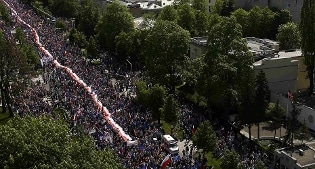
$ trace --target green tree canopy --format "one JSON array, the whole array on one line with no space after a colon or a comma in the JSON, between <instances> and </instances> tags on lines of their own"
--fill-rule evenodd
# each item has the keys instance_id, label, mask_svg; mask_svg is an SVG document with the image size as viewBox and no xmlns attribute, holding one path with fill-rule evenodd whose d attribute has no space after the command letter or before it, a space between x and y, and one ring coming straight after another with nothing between
<instances>
[{"instance_id":1,"label":"green tree canopy","mask_svg":"<svg viewBox=\"0 0 315 169\"><path fill-rule=\"evenodd\" d=\"M248 27L250 23L248 22L249 16L249 12L241 8L238 9L233 12L232 12L231 16L232 16L236 18L238 23L242 26L242 30L243 36L247 36Z\"/></svg>"},{"instance_id":2,"label":"green tree canopy","mask_svg":"<svg viewBox=\"0 0 315 169\"><path fill-rule=\"evenodd\" d=\"M79 1L77 0L53 0L50 7L50 11L55 15L63 17L72 18L76 17L78 14L79 5Z\"/></svg>"},{"instance_id":3,"label":"green tree canopy","mask_svg":"<svg viewBox=\"0 0 315 169\"><path fill-rule=\"evenodd\" d=\"M195 20L195 14L193 9L188 3L184 3L179 5L177 10L178 12L178 18L177 23L184 29L188 31L192 34L194 26Z\"/></svg>"},{"instance_id":4,"label":"green tree canopy","mask_svg":"<svg viewBox=\"0 0 315 169\"><path fill-rule=\"evenodd\" d=\"M173 7L175 6L169 5L165 7L164 7L161 12L158 18L158 20L160 20L171 21L176 22L178 17L176 9Z\"/></svg>"},{"instance_id":5,"label":"green tree canopy","mask_svg":"<svg viewBox=\"0 0 315 169\"><path fill-rule=\"evenodd\" d=\"M0 165L6 168L100 168L111 168L118 169L123 168L121 164L119 164L116 158L110 150L97 151L94 146L93 142L89 136L80 134L76 135L70 135L68 126L64 122L51 119L47 117L42 117L36 118L28 116L22 119L18 117L11 119L5 124L0 126L0 147L1 151L0 156Z\"/></svg>"},{"instance_id":6,"label":"green tree canopy","mask_svg":"<svg viewBox=\"0 0 315 169\"><path fill-rule=\"evenodd\" d=\"M203 13L207 13L209 12L209 8L207 3L206 0L193 0L192 3L193 10L194 9L197 11L199 11Z\"/></svg>"},{"instance_id":7,"label":"green tree canopy","mask_svg":"<svg viewBox=\"0 0 315 169\"><path fill-rule=\"evenodd\" d=\"M222 169L238 169L239 159L239 158L236 152L235 151L231 151L227 150L228 151L225 151L222 161L221 165L220 165Z\"/></svg>"},{"instance_id":8,"label":"green tree canopy","mask_svg":"<svg viewBox=\"0 0 315 169\"><path fill-rule=\"evenodd\" d=\"M245 83L242 81L245 80L253 62L253 58L247 47L246 42L242 37L241 26L236 21L235 17L224 17L219 23L213 26L209 33L208 42L208 50L204 59L205 64L202 75L199 81L200 86L198 87L199 91L204 97L208 98L208 103L220 109L226 109L224 114L225 115L234 111L236 111L238 103L238 94L239 86Z\"/></svg>"},{"instance_id":9,"label":"green tree canopy","mask_svg":"<svg viewBox=\"0 0 315 169\"><path fill-rule=\"evenodd\" d=\"M301 42L301 46L303 54L305 58L305 64L307 67L308 75L309 81L310 79L309 93L313 95L314 85L314 78L315 56L315 47L314 49L315 43L315 3L311 0L304 0L303 2L303 6L301 10L301 21L300 25L302 41Z\"/></svg>"},{"instance_id":10,"label":"green tree canopy","mask_svg":"<svg viewBox=\"0 0 315 169\"><path fill-rule=\"evenodd\" d=\"M137 99L138 101L143 107L148 109L152 111L153 115L154 118L157 119L159 124L160 124L161 113L161 109L162 109L164 105L165 93L166 95L165 89L161 86L157 84L156 84L150 88L149 89L144 81L140 81L138 82L137 83Z\"/></svg>"},{"instance_id":11,"label":"green tree canopy","mask_svg":"<svg viewBox=\"0 0 315 169\"><path fill-rule=\"evenodd\" d=\"M292 22L290 22L279 26L278 30L277 39L280 43L280 48L281 50L294 49L299 49L301 45L301 36L299 28L297 24Z\"/></svg>"},{"instance_id":12,"label":"green tree canopy","mask_svg":"<svg viewBox=\"0 0 315 169\"><path fill-rule=\"evenodd\" d=\"M166 99L162 110L164 122L165 121L169 123L176 122L179 111L179 107L178 104L174 98L175 97L171 94L169 95L168 95Z\"/></svg>"},{"instance_id":13,"label":"green tree canopy","mask_svg":"<svg viewBox=\"0 0 315 169\"><path fill-rule=\"evenodd\" d=\"M94 0L85 0L80 3L82 3L78 16L78 30L81 31L87 36L95 35L95 29L96 25L99 20L100 17L99 10L96 5Z\"/></svg>"},{"instance_id":14,"label":"green tree canopy","mask_svg":"<svg viewBox=\"0 0 315 169\"><path fill-rule=\"evenodd\" d=\"M178 83L176 78L180 76L181 67L187 58L186 54L187 54L189 47L190 38L189 33L174 22L166 21L157 21L154 26L150 31L146 39L145 59L146 63L146 71L152 82L167 86L169 90L173 93L175 92L175 87L176 83Z\"/></svg>"},{"instance_id":15,"label":"green tree canopy","mask_svg":"<svg viewBox=\"0 0 315 169\"><path fill-rule=\"evenodd\" d=\"M106 6L105 10L101 18L96 27L96 30L98 38L100 45L104 47L111 52L115 52L115 46L116 48L115 40L116 36L117 36L122 32L128 33L134 31L134 24L133 17L126 7L122 5L119 2L115 1L114 2L107 5Z\"/></svg>"},{"instance_id":16,"label":"green tree canopy","mask_svg":"<svg viewBox=\"0 0 315 169\"><path fill-rule=\"evenodd\" d=\"M216 146L217 138L216 134L213 129L209 121L205 121L201 123L197 128L194 135L193 136L193 144L197 146L198 149L203 149L204 152L209 152L214 150Z\"/></svg>"}]
</instances>

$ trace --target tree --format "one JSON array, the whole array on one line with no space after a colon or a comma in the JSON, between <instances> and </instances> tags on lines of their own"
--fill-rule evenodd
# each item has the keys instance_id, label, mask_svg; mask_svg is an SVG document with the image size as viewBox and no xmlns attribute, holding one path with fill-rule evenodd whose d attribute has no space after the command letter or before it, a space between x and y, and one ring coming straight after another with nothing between
<instances>
[{"instance_id":1,"label":"tree","mask_svg":"<svg viewBox=\"0 0 315 169\"><path fill-rule=\"evenodd\" d=\"M202 13L206 13L209 12L208 6L206 0L193 0L192 5L193 9L196 9L194 10L198 11Z\"/></svg>"},{"instance_id":2,"label":"tree","mask_svg":"<svg viewBox=\"0 0 315 169\"><path fill-rule=\"evenodd\" d=\"M168 122L169 123L176 122L179 111L179 107L178 104L174 98L175 97L171 94L169 95L168 95L166 99L162 110L163 114L163 117L164 121Z\"/></svg>"},{"instance_id":3,"label":"tree","mask_svg":"<svg viewBox=\"0 0 315 169\"><path fill-rule=\"evenodd\" d=\"M301 42L301 46L304 58L305 58L304 62L307 67L308 77L310 81L309 92L309 94L313 94L314 86L314 77L315 57L315 47L314 49L315 43L315 3L311 0L303 0L303 5L301 11L301 20L300 25L302 41Z\"/></svg>"},{"instance_id":4,"label":"tree","mask_svg":"<svg viewBox=\"0 0 315 169\"><path fill-rule=\"evenodd\" d=\"M285 115L285 109L279 104L279 100L278 99L276 104L271 104L268 106L272 106L268 109L271 111L267 111L267 115L268 119L272 120L271 126L274 130L274 139L276 136L276 130L280 128L282 124L282 119Z\"/></svg>"},{"instance_id":5,"label":"tree","mask_svg":"<svg viewBox=\"0 0 315 169\"><path fill-rule=\"evenodd\" d=\"M261 122L265 120L266 116L266 111L267 109L269 104L270 94L268 83L268 81L266 78L265 73L261 70L256 77L255 82L255 88L254 105L257 116L257 117L256 121L258 125L258 140L260 137L260 131L259 122Z\"/></svg>"},{"instance_id":6,"label":"tree","mask_svg":"<svg viewBox=\"0 0 315 169\"><path fill-rule=\"evenodd\" d=\"M53 0L50 8L50 12L51 10L55 16L56 15L62 17L73 18L77 16L78 12L79 5L79 1L77 0Z\"/></svg>"},{"instance_id":7,"label":"tree","mask_svg":"<svg viewBox=\"0 0 315 169\"><path fill-rule=\"evenodd\" d=\"M102 16L96 27L96 29L98 40L100 45L106 48L107 50L111 52L115 52L116 43L115 42L115 38L122 32L128 33L134 31L134 24L133 17L126 7L122 5L119 2L115 1L114 2L107 5L105 11Z\"/></svg>"},{"instance_id":8,"label":"tree","mask_svg":"<svg viewBox=\"0 0 315 169\"><path fill-rule=\"evenodd\" d=\"M224 18L209 31L208 44L208 50L204 58L205 64L201 78L199 80L198 92L208 99L208 104L224 112L220 114L225 116L236 113L238 104L238 98L240 86L243 84L252 65L253 61L252 54L248 50L245 40L242 38L241 27L236 21L235 17L222 17Z\"/></svg>"},{"instance_id":9,"label":"tree","mask_svg":"<svg viewBox=\"0 0 315 169\"><path fill-rule=\"evenodd\" d=\"M3 3L0 3L0 18L6 22L7 23L9 23L11 20L9 14L9 12Z\"/></svg>"},{"instance_id":10,"label":"tree","mask_svg":"<svg viewBox=\"0 0 315 169\"><path fill-rule=\"evenodd\" d=\"M257 112L254 108L255 100L255 89L254 74L253 69L250 74L248 72L248 75L244 84L243 86L242 84L240 95L241 100L239 111L239 117L241 121L242 124L246 124L248 125L249 133L249 140L251 140L251 127L253 123L255 123L260 122L259 115L258 110Z\"/></svg>"},{"instance_id":11,"label":"tree","mask_svg":"<svg viewBox=\"0 0 315 169\"><path fill-rule=\"evenodd\" d=\"M158 18L158 20L171 21L176 22L178 17L176 9L173 7L175 6L169 5L165 7L164 7L161 12Z\"/></svg>"},{"instance_id":12,"label":"tree","mask_svg":"<svg viewBox=\"0 0 315 169\"><path fill-rule=\"evenodd\" d=\"M297 139L301 140L302 145L304 140L309 140L311 137L310 131L309 130L307 126L306 127L305 119L303 123L296 132L296 134L295 134Z\"/></svg>"},{"instance_id":13,"label":"tree","mask_svg":"<svg viewBox=\"0 0 315 169\"><path fill-rule=\"evenodd\" d=\"M158 120L158 124L160 124L161 114L161 108L162 108L164 104L165 90L162 86L156 84L150 88L149 89L144 81L141 81L137 83L137 99L140 104L145 108L151 110L153 115L153 118ZM172 107L171 109L176 109L176 107ZM171 106L175 106L173 105L171 104Z\"/></svg>"},{"instance_id":14,"label":"tree","mask_svg":"<svg viewBox=\"0 0 315 169\"><path fill-rule=\"evenodd\" d=\"M190 37L188 32L173 22L167 21L157 21L154 26L150 31L146 39L145 60L146 64L146 71L150 79L153 83L157 83L167 86L169 91L174 94L175 90L175 86L178 82L176 78L180 77L180 72L182 63L187 59L186 55L188 51L189 47Z\"/></svg>"},{"instance_id":15,"label":"tree","mask_svg":"<svg viewBox=\"0 0 315 169\"><path fill-rule=\"evenodd\" d=\"M216 146L217 138L217 137L209 121L208 120L201 123L200 124L197 128L194 135L193 136L193 144L197 146L198 149L203 149L204 152L209 152L214 150Z\"/></svg>"},{"instance_id":16,"label":"tree","mask_svg":"<svg viewBox=\"0 0 315 169\"><path fill-rule=\"evenodd\" d=\"M290 22L279 26L278 30L277 39L280 43L280 50L294 49L298 49L300 48L301 40L301 35L299 30L298 25L292 22Z\"/></svg>"},{"instance_id":17,"label":"tree","mask_svg":"<svg viewBox=\"0 0 315 169\"><path fill-rule=\"evenodd\" d=\"M262 8L262 9L256 6L249 11L248 20L248 32L247 36L253 36L251 37L265 38L270 36L268 34L270 33L272 25L274 21L275 13L271 11L268 7Z\"/></svg>"},{"instance_id":18,"label":"tree","mask_svg":"<svg viewBox=\"0 0 315 169\"><path fill-rule=\"evenodd\" d=\"M289 10L285 9L281 9L280 11L279 9L273 10L272 8L270 9L274 11L275 15L274 20L274 22L271 29L270 34L270 38L272 39L276 39L276 35L278 34L278 27L283 24L285 24L291 22L292 22L292 16Z\"/></svg>"},{"instance_id":19,"label":"tree","mask_svg":"<svg viewBox=\"0 0 315 169\"><path fill-rule=\"evenodd\" d=\"M256 164L256 169L267 169L267 168L263 161L262 160L258 160Z\"/></svg>"},{"instance_id":20,"label":"tree","mask_svg":"<svg viewBox=\"0 0 315 169\"><path fill-rule=\"evenodd\" d=\"M99 151L95 149L94 144L90 137L82 134L74 135L69 134L69 127L63 122L58 120L54 120L48 117L42 117L36 118L28 116L24 118L16 117L10 120L5 124L0 126L0 147L1 151L0 158L0 165L6 168L116 168L114 169L123 168L114 155L109 149Z\"/></svg>"},{"instance_id":21,"label":"tree","mask_svg":"<svg viewBox=\"0 0 315 169\"><path fill-rule=\"evenodd\" d=\"M244 10L245 9L240 8L238 9L233 12L232 12L231 16L232 16L236 18L238 23L242 26L242 32L244 37L246 37L248 32L246 31L248 31L248 27L250 23L248 21L249 16L249 12Z\"/></svg>"},{"instance_id":22,"label":"tree","mask_svg":"<svg viewBox=\"0 0 315 169\"><path fill-rule=\"evenodd\" d=\"M187 3L184 3L179 5L177 10L178 12L178 18L177 22L179 26L180 26L184 29L188 31L192 34L193 28L194 28L195 18L195 14L192 7Z\"/></svg>"},{"instance_id":23,"label":"tree","mask_svg":"<svg viewBox=\"0 0 315 169\"><path fill-rule=\"evenodd\" d=\"M224 155L222 159L222 163L221 163L220 167L225 169L229 168L227 169L238 169L238 167L239 159L237 153L234 151L226 150L224 153Z\"/></svg>"},{"instance_id":24,"label":"tree","mask_svg":"<svg viewBox=\"0 0 315 169\"><path fill-rule=\"evenodd\" d=\"M87 52L89 57L92 58L96 58L98 54L98 50L96 41L94 37L92 36L90 36L87 48Z\"/></svg>"},{"instance_id":25,"label":"tree","mask_svg":"<svg viewBox=\"0 0 315 169\"><path fill-rule=\"evenodd\" d=\"M12 117L13 116L12 103L12 96L15 96L21 92L24 88L23 84L26 79L25 76L29 71L29 65L27 64L27 60L26 56L22 54L18 47L16 45L16 41L12 39L9 41L5 39L4 35L0 29L0 65L0 84L1 100L3 113L4 112L8 111Z\"/></svg>"},{"instance_id":26,"label":"tree","mask_svg":"<svg viewBox=\"0 0 315 169\"><path fill-rule=\"evenodd\" d=\"M196 11L195 14L195 18L194 29L193 31L194 35L199 36L205 36L207 35L208 25L209 27L208 23L209 25L208 19L209 19L208 15L204 12L200 11Z\"/></svg>"},{"instance_id":27,"label":"tree","mask_svg":"<svg viewBox=\"0 0 315 169\"><path fill-rule=\"evenodd\" d=\"M96 5L94 0L84 0L82 3L78 16L78 27L79 31L81 31L88 37L95 35L95 28L100 16L99 11L99 10Z\"/></svg>"},{"instance_id":28,"label":"tree","mask_svg":"<svg viewBox=\"0 0 315 169\"><path fill-rule=\"evenodd\" d=\"M286 125L287 133L283 141L283 143L285 146L288 142L291 145L293 145L293 137L296 132L299 128L299 124L301 123L297 120L299 115L301 111L301 109L297 107L297 103L295 99L291 102L292 108L292 112L291 110L289 119L287 116L286 121ZM296 98L295 96L294 98Z\"/></svg>"}]
</instances>

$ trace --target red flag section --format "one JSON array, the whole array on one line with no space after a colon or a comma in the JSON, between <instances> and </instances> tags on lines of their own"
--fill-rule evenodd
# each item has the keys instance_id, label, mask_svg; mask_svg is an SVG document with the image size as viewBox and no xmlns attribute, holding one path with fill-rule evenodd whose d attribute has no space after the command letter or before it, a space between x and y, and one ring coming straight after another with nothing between
<instances>
[{"instance_id":1,"label":"red flag section","mask_svg":"<svg viewBox=\"0 0 315 169\"><path fill-rule=\"evenodd\" d=\"M165 169L170 162L171 164L171 154L170 154L168 155L164 158L164 159L161 164L161 169Z\"/></svg>"}]
</instances>

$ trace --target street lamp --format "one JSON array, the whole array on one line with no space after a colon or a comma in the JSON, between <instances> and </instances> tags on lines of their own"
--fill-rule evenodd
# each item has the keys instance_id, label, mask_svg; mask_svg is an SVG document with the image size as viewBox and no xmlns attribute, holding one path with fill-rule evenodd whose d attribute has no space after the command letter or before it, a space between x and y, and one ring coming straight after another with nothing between
<instances>
[{"instance_id":1,"label":"street lamp","mask_svg":"<svg viewBox=\"0 0 315 169\"><path fill-rule=\"evenodd\" d=\"M130 65L131 71L132 73L132 64L127 58L126 60Z\"/></svg>"}]
</instances>

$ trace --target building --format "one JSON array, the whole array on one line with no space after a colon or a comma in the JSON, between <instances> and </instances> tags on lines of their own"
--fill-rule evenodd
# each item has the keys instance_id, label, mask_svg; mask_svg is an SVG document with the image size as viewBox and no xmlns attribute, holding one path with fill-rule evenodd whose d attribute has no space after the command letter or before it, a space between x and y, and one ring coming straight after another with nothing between
<instances>
[{"instance_id":1,"label":"building","mask_svg":"<svg viewBox=\"0 0 315 169\"><path fill-rule=\"evenodd\" d=\"M297 89L298 72L299 64L299 60L295 59L296 55L300 56L302 55L297 52L284 52L282 51L273 57L267 57L258 61L257 60L254 64L255 75L256 74L261 71L265 72L267 80L268 80L269 90L273 93L282 93L282 94L286 93L289 91L296 93Z\"/></svg>"},{"instance_id":2,"label":"building","mask_svg":"<svg viewBox=\"0 0 315 169\"><path fill-rule=\"evenodd\" d=\"M303 5L303 0L235 0L235 6L236 8L240 8L249 9L255 6L258 6L263 8L266 7L275 7L279 9L286 9L290 11L294 22L300 22L300 17L301 9Z\"/></svg>"},{"instance_id":3,"label":"building","mask_svg":"<svg viewBox=\"0 0 315 169\"><path fill-rule=\"evenodd\" d=\"M287 148L283 148L275 150L274 155L274 163L275 169L314 169L315 167L315 142L310 142L312 143L308 143L293 147Z\"/></svg>"},{"instance_id":4,"label":"building","mask_svg":"<svg viewBox=\"0 0 315 169\"><path fill-rule=\"evenodd\" d=\"M269 84L269 88L272 93L285 94L289 91L294 92L307 90L309 85L309 81L307 78L307 74L306 67L304 63L304 58L302 54L301 50L295 50L279 51L279 46L278 42L267 39L262 39L251 37L246 37L248 49L252 52L255 61L253 65L256 75L260 70L264 71ZM207 49L207 37L195 37L191 39L190 48L190 58L194 59L201 56L206 53Z\"/></svg>"},{"instance_id":5,"label":"building","mask_svg":"<svg viewBox=\"0 0 315 169\"><path fill-rule=\"evenodd\" d=\"M191 38L190 47L190 58L193 59L197 58L201 56L206 53L207 49L207 43L208 37L193 37L195 38Z\"/></svg>"}]
</instances>

